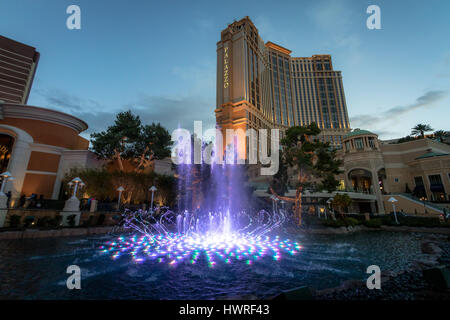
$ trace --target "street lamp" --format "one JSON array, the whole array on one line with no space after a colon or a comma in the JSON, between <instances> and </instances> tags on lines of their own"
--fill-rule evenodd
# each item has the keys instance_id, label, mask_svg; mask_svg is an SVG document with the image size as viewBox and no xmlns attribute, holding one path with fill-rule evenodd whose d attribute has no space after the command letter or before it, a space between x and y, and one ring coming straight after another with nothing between
<instances>
[{"instance_id":1,"label":"street lamp","mask_svg":"<svg viewBox=\"0 0 450 320\"><path fill-rule=\"evenodd\" d=\"M329 198L326 202L328 206L329 210L330 213L332 218L333 218L332 211L332 206L333 198Z\"/></svg>"},{"instance_id":2,"label":"street lamp","mask_svg":"<svg viewBox=\"0 0 450 320\"><path fill-rule=\"evenodd\" d=\"M117 188L118 193L119 191L118 202L118 209L120 209L120 203L122 192L124 191L124 187L120 186Z\"/></svg>"},{"instance_id":3,"label":"street lamp","mask_svg":"<svg viewBox=\"0 0 450 320\"><path fill-rule=\"evenodd\" d=\"M388 202L391 202L393 207L394 216L396 224L400 224L399 223L397 219L397 216L395 206L395 202L399 202L398 201L396 198L392 197L391 196L388 200Z\"/></svg>"},{"instance_id":4,"label":"street lamp","mask_svg":"<svg viewBox=\"0 0 450 320\"><path fill-rule=\"evenodd\" d=\"M325 212L325 208L324 207L320 207L319 210L319 217L320 219L320 214L323 214Z\"/></svg>"},{"instance_id":5,"label":"street lamp","mask_svg":"<svg viewBox=\"0 0 450 320\"><path fill-rule=\"evenodd\" d=\"M77 177L73 179L68 183L68 184L70 188L73 184L74 186L73 193L72 197L75 197L76 199L76 194L78 189L78 185L81 188L85 186L85 183L80 179L82 178Z\"/></svg>"},{"instance_id":6,"label":"street lamp","mask_svg":"<svg viewBox=\"0 0 450 320\"><path fill-rule=\"evenodd\" d=\"M1 174L2 179L3 178L1 187L0 192L1 196L2 195L4 194L4 190L6 186L8 180L10 180L11 181L15 179L12 176L10 172L6 171Z\"/></svg>"},{"instance_id":7,"label":"street lamp","mask_svg":"<svg viewBox=\"0 0 450 320\"><path fill-rule=\"evenodd\" d=\"M151 186L153 187L149 188L150 189L148 190L152 192L151 203L151 207L150 211L153 211L153 204L154 196L154 192L158 190L157 189L155 186Z\"/></svg>"},{"instance_id":8,"label":"street lamp","mask_svg":"<svg viewBox=\"0 0 450 320\"><path fill-rule=\"evenodd\" d=\"M419 199L423 202L424 208L424 213L426 214L427 213L426 208L426 199L427 201L426 197L423 196Z\"/></svg>"}]
</instances>

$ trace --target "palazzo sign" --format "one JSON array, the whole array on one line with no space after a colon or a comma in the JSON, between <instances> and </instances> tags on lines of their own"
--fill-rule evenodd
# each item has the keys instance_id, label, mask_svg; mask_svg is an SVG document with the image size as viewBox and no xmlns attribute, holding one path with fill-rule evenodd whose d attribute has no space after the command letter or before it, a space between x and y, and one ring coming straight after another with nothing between
<instances>
[{"instance_id":1,"label":"palazzo sign","mask_svg":"<svg viewBox=\"0 0 450 320\"><path fill-rule=\"evenodd\" d=\"M229 86L229 56L228 52L229 48L228 46L226 47L224 47L224 84L224 88L228 88Z\"/></svg>"}]
</instances>

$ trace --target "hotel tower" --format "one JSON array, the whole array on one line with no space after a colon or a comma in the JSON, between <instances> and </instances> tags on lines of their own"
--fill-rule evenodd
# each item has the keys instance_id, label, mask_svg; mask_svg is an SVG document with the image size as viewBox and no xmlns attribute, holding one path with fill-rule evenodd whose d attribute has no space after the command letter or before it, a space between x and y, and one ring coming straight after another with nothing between
<instances>
[{"instance_id":1,"label":"hotel tower","mask_svg":"<svg viewBox=\"0 0 450 320\"><path fill-rule=\"evenodd\" d=\"M40 55L35 48L2 36L0 36L0 100L9 103L13 103L26 104L30 92Z\"/></svg>"},{"instance_id":2,"label":"hotel tower","mask_svg":"<svg viewBox=\"0 0 450 320\"><path fill-rule=\"evenodd\" d=\"M217 45L217 93L216 124L222 131L225 138L225 129L246 129L274 128L285 129L292 126L303 126L315 122L322 131L318 138L336 147L341 147L343 136L350 131L350 127L341 75L340 71L333 70L331 55L314 55L310 57L291 57L291 51L272 42L264 42L259 35L258 30L249 18L245 17L241 21L234 22L221 32L221 38ZM241 152L245 152L245 159L248 151L246 146Z\"/></svg>"}]
</instances>

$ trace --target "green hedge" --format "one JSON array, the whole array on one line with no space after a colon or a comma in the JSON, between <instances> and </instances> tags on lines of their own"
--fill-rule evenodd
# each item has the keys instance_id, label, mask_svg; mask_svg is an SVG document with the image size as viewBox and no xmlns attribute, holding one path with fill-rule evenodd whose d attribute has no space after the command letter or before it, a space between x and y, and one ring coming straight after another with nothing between
<instances>
[{"instance_id":1,"label":"green hedge","mask_svg":"<svg viewBox=\"0 0 450 320\"><path fill-rule=\"evenodd\" d=\"M441 226L440 218L436 217L416 217L412 216L410 217L399 217L398 220L401 225L415 227L437 227Z\"/></svg>"},{"instance_id":2,"label":"green hedge","mask_svg":"<svg viewBox=\"0 0 450 320\"><path fill-rule=\"evenodd\" d=\"M344 217L346 218L342 218L335 220L327 220L322 222L323 225L329 227L336 227L334 228L343 227L355 226L361 223L357 220L357 219L349 217Z\"/></svg>"},{"instance_id":3,"label":"green hedge","mask_svg":"<svg viewBox=\"0 0 450 320\"><path fill-rule=\"evenodd\" d=\"M383 219L379 218L375 218L368 221L364 221L363 223L366 227L373 228L380 228L383 223Z\"/></svg>"}]
</instances>

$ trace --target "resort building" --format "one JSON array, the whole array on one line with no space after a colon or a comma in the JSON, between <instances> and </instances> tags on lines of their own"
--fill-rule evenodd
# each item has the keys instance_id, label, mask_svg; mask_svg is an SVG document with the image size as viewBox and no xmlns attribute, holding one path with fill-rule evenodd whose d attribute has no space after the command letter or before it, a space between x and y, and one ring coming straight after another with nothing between
<instances>
[{"instance_id":1,"label":"resort building","mask_svg":"<svg viewBox=\"0 0 450 320\"><path fill-rule=\"evenodd\" d=\"M93 153L88 151L89 141L78 135L89 127L85 122L73 116L54 110L20 104L0 102L0 162L1 172L9 171L15 179L11 181L7 180L4 192L12 191L11 205L14 206L15 201L23 194L28 197L32 194L41 195L47 199L58 199L62 187L61 182L66 172L72 167L97 167L99 164Z\"/></svg>"},{"instance_id":2,"label":"resort building","mask_svg":"<svg viewBox=\"0 0 450 320\"><path fill-rule=\"evenodd\" d=\"M215 113L217 127L221 129L225 138L227 129L240 130L244 132L248 129L269 129L274 128L285 129L292 126L303 126L315 122L322 131L320 139L335 146L341 146L343 137L350 129L341 72L334 70L330 55L316 55L304 58L292 57L290 50L271 42L264 43L256 27L249 18L245 18L231 24L221 32L221 38L217 45L217 97ZM239 140L247 142L238 144L238 157L248 159L248 140Z\"/></svg>"},{"instance_id":3,"label":"resort building","mask_svg":"<svg viewBox=\"0 0 450 320\"><path fill-rule=\"evenodd\" d=\"M35 48L4 37L0 35L0 100L10 103L26 104L27 102L36 70L40 55Z\"/></svg>"},{"instance_id":4,"label":"resort building","mask_svg":"<svg viewBox=\"0 0 450 320\"><path fill-rule=\"evenodd\" d=\"M442 208L450 208L450 145L426 138L400 143L380 141L377 135L366 130L355 129L344 137L342 150L340 155L344 161L344 168L343 178L347 190L376 195L377 212L392 211L392 203L387 201L393 196L397 201L396 206L397 210L403 210L408 213L425 214L442 214Z\"/></svg>"}]
</instances>

